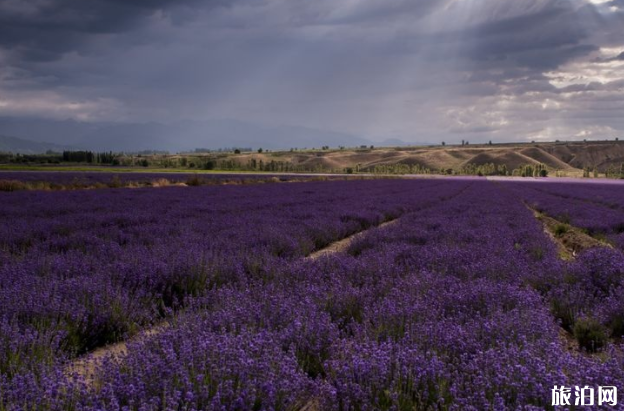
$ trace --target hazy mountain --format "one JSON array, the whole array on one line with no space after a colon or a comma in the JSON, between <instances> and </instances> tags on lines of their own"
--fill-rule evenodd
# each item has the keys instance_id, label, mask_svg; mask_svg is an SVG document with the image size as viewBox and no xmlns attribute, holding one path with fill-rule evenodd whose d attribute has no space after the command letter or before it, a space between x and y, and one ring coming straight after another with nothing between
<instances>
[{"instance_id":1,"label":"hazy mountain","mask_svg":"<svg viewBox=\"0 0 624 411\"><path fill-rule=\"evenodd\" d=\"M80 143L84 135L101 127L106 123L92 123L80 122L73 120L52 120L33 118L12 118L0 117L0 135L13 136L24 139L62 145L75 145Z\"/></svg>"},{"instance_id":2,"label":"hazy mountain","mask_svg":"<svg viewBox=\"0 0 624 411\"><path fill-rule=\"evenodd\" d=\"M43 143L25 139L2 135L0 135L0 152L8 152L24 154L31 154L44 153L49 150L60 152L64 150L70 149L73 147L59 145L51 143Z\"/></svg>"},{"instance_id":3,"label":"hazy mountain","mask_svg":"<svg viewBox=\"0 0 624 411\"><path fill-rule=\"evenodd\" d=\"M294 126L271 126L227 119L199 121L185 121L172 124L152 123L88 123L71 120L57 121L56 120L0 118L0 134L16 136L23 139L34 140L61 145L69 145L85 149L122 151L165 150L172 152L186 151L201 148L215 149L227 147L244 147L272 149L309 148L327 145L334 147L341 146L379 145L378 142L344 133ZM392 145L405 145L401 140L391 139Z\"/></svg>"}]
</instances>

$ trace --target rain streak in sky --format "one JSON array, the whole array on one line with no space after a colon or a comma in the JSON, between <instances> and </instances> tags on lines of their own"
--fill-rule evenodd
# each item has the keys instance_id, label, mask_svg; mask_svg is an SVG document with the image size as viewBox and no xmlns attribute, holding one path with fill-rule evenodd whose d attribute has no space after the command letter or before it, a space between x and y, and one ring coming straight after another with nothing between
<instances>
[{"instance_id":1,"label":"rain streak in sky","mask_svg":"<svg viewBox=\"0 0 624 411\"><path fill-rule=\"evenodd\" d=\"M374 140L396 138L406 141L527 141L604 139L624 136L624 0L312 0L148 1L0 0L0 117L127 123L201 121L212 119L231 119L265 125L291 125L356 135Z\"/></svg>"}]
</instances>

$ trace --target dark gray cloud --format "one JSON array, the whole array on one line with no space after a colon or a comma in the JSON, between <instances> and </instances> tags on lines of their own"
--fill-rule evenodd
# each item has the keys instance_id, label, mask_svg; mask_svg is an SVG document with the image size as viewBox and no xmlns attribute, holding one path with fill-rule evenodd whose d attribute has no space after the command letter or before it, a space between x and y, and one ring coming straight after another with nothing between
<instances>
[{"instance_id":1,"label":"dark gray cloud","mask_svg":"<svg viewBox=\"0 0 624 411\"><path fill-rule=\"evenodd\" d=\"M88 1L72 0L35 0L28 2L17 0L0 0L0 45L9 50L17 52L20 58L26 60L46 61L58 59L65 53L78 50L90 51L83 46L95 35L111 34L135 30L137 25L141 25L143 20L157 11L183 7L197 2L192 0L144 0L140 1L108 0L92 0Z\"/></svg>"},{"instance_id":2,"label":"dark gray cloud","mask_svg":"<svg viewBox=\"0 0 624 411\"><path fill-rule=\"evenodd\" d=\"M327 129L374 138L396 137L416 141L451 140L463 132L473 140L560 138L624 132L624 122L604 106L623 102L624 60L624 0L602 2L586 0L518 0L510 3L493 0L369 0L365 1L329 0L209 0L82 1L78 0L0 0L0 115L122 122L176 121L227 118L263 124L284 124Z\"/></svg>"},{"instance_id":3,"label":"dark gray cloud","mask_svg":"<svg viewBox=\"0 0 624 411\"><path fill-rule=\"evenodd\" d=\"M480 40L474 47L472 58L483 59L488 65L508 65L512 67L528 67L535 70L542 70L555 68L569 60L585 55L596 49L596 45L582 43L587 39L588 34L573 11L570 3L556 3L537 12L516 17L488 22L475 29L474 36Z\"/></svg>"}]
</instances>

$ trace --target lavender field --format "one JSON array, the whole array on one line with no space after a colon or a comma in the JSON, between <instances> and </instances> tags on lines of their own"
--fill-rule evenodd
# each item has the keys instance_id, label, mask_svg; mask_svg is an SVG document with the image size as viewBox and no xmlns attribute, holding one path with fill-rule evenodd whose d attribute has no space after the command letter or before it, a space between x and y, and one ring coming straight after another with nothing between
<instances>
[{"instance_id":1,"label":"lavender field","mask_svg":"<svg viewBox=\"0 0 624 411\"><path fill-rule=\"evenodd\" d=\"M602 237L618 248L624 251L624 185L608 184L560 184L554 183L532 184L511 184L507 186L514 191L531 207L552 216L560 221L585 229L590 235Z\"/></svg>"},{"instance_id":2,"label":"lavender field","mask_svg":"<svg viewBox=\"0 0 624 411\"><path fill-rule=\"evenodd\" d=\"M0 192L0 410L552 410L551 392L554 386L618 386L620 407L624 398L624 354L621 339L624 334L624 187L559 183L535 184L477 179L393 179L155 188ZM604 246L586 249L570 260L561 260L555 239L534 216L535 209L604 241ZM124 352L112 352L83 373L74 365L90 359L94 351L125 340ZM345 249L316 259L308 256L358 232ZM566 409L608 409L595 403L592 407L571 406Z\"/></svg>"}]
</instances>

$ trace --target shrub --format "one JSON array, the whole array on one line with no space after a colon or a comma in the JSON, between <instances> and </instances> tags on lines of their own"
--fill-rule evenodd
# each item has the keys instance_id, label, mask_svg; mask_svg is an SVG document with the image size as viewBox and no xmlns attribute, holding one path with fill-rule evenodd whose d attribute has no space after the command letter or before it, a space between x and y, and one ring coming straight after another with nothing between
<instances>
[{"instance_id":1,"label":"shrub","mask_svg":"<svg viewBox=\"0 0 624 411\"><path fill-rule=\"evenodd\" d=\"M622 315L614 315L610 320L609 326L610 326L612 336L615 337L619 338L623 336L624 336L624 316Z\"/></svg>"},{"instance_id":2,"label":"shrub","mask_svg":"<svg viewBox=\"0 0 624 411\"><path fill-rule=\"evenodd\" d=\"M562 213L557 216L557 219L562 222L561 223L565 224L569 224L571 223L571 219L570 215L567 211L563 213Z\"/></svg>"},{"instance_id":3,"label":"shrub","mask_svg":"<svg viewBox=\"0 0 624 411\"><path fill-rule=\"evenodd\" d=\"M562 224L557 224L554 229L554 234L556 237L560 237L569 231L569 226L570 225L561 223Z\"/></svg>"},{"instance_id":4,"label":"shrub","mask_svg":"<svg viewBox=\"0 0 624 411\"><path fill-rule=\"evenodd\" d=\"M597 352L606 345L608 338L608 332L599 322L591 318L581 318L576 321L573 328L574 336L581 347L589 352Z\"/></svg>"},{"instance_id":5,"label":"shrub","mask_svg":"<svg viewBox=\"0 0 624 411\"><path fill-rule=\"evenodd\" d=\"M123 183L118 175L115 175L111 180L108 185L111 188L119 188L123 187Z\"/></svg>"},{"instance_id":6,"label":"shrub","mask_svg":"<svg viewBox=\"0 0 624 411\"><path fill-rule=\"evenodd\" d=\"M187 185L190 186L198 186L202 185L203 181L202 179L201 179L197 176L191 176L186 182Z\"/></svg>"},{"instance_id":7,"label":"shrub","mask_svg":"<svg viewBox=\"0 0 624 411\"><path fill-rule=\"evenodd\" d=\"M0 180L0 191L5 191L9 192L26 189L26 184L20 181L14 180Z\"/></svg>"}]
</instances>

